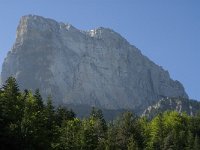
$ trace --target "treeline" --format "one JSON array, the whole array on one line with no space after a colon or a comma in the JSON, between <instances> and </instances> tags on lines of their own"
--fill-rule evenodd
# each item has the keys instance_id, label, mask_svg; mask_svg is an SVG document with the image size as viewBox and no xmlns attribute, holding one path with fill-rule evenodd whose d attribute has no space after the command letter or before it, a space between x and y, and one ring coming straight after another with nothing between
<instances>
[{"instance_id":1,"label":"treeline","mask_svg":"<svg viewBox=\"0 0 200 150\"><path fill-rule=\"evenodd\" d=\"M44 150L48 149L63 150L138 150L142 149L151 150L200 150L200 115L191 117L186 114L180 114L176 112L166 112L158 115L151 120L147 120L146 118L136 116L130 112L126 112L113 121L105 123L106 122L100 109L93 108L89 117L84 119L78 119L73 111L62 107L54 107L50 98L49 98L44 102L38 90L36 90L34 94L27 90L23 92L20 91L14 78L10 77L0 90L0 149L3 150L9 149L32 150Z\"/></svg>"}]
</instances>

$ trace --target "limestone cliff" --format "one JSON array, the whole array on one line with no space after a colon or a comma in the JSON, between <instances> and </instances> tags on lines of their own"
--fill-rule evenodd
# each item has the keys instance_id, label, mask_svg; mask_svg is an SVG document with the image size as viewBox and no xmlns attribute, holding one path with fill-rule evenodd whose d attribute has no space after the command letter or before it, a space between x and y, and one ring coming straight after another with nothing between
<instances>
[{"instance_id":1,"label":"limestone cliff","mask_svg":"<svg viewBox=\"0 0 200 150\"><path fill-rule=\"evenodd\" d=\"M13 47L7 55L3 64L1 73L2 83L10 76L14 76L17 80L21 89L34 89L39 88L43 96L52 95L53 99L56 104L60 103L69 104L82 104L92 106L96 106L109 109L132 109L139 108L144 109L155 100L159 99L164 96L173 97L188 97L181 83L170 78L169 73L159 66L154 63L146 57L134 46L130 44L121 36L113 30L101 27L88 31L81 31L69 24L59 23L54 20L32 15L21 17L20 23L17 29L17 36Z\"/></svg>"},{"instance_id":2,"label":"limestone cliff","mask_svg":"<svg viewBox=\"0 0 200 150\"><path fill-rule=\"evenodd\" d=\"M142 116L145 116L151 119L152 118L153 118L160 113L167 111L176 111L180 113L186 113L191 116L193 116L199 113L200 113L200 102L196 101L197 100L192 100L184 98L172 98L166 97L168 98L163 98L147 108L146 108L142 114Z\"/></svg>"}]
</instances>

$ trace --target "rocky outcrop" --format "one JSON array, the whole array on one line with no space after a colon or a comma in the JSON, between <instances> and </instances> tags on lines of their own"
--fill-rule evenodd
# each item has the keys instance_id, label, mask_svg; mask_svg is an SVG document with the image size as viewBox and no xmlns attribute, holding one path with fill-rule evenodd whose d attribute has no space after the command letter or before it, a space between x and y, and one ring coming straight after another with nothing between
<instances>
[{"instance_id":1,"label":"rocky outcrop","mask_svg":"<svg viewBox=\"0 0 200 150\"><path fill-rule=\"evenodd\" d=\"M148 58L141 54L140 50L130 44L121 36L113 30L101 27L90 31L81 31L69 24L59 23L54 20L32 15L21 17L20 23L17 29L17 36L15 44L5 59L2 69L1 76L3 83L10 76L14 76L17 80L21 89L34 89L39 88L43 96L52 95L53 99L56 104L60 103L71 104L82 104L92 106L96 106L109 109L133 109L138 108L143 109L156 100L166 96L171 97L188 97L183 87L180 82L171 79L168 72L148 59Z\"/></svg>"},{"instance_id":2,"label":"rocky outcrop","mask_svg":"<svg viewBox=\"0 0 200 150\"><path fill-rule=\"evenodd\" d=\"M191 116L193 116L200 112L200 102L196 101L197 100L192 100L184 98L170 98L166 97L168 98L163 98L154 104L150 106L143 112L142 116L145 116L151 119L152 118L156 116L158 114L167 111L176 111L180 113L186 113Z\"/></svg>"}]
</instances>

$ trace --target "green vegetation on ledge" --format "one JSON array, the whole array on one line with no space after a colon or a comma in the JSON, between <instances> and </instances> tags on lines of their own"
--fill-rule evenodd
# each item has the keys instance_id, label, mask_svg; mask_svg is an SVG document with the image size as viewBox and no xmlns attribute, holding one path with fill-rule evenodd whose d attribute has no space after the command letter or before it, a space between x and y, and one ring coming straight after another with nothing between
<instances>
[{"instance_id":1,"label":"green vegetation on ledge","mask_svg":"<svg viewBox=\"0 0 200 150\"><path fill-rule=\"evenodd\" d=\"M32 94L31 91L26 90L22 93L19 89L15 79L11 77L9 77L5 84L0 90L0 149L4 150L8 149L23 150L37 150L44 149L67 150L128 150L138 150L142 149L151 150L200 150L200 114L195 116L189 116L186 114L173 111L161 113L150 120L148 120L144 117L138 117L130 112L125 112L112 122L105 122L101 109L93 108L88 118L78 119L73 111L62 107L53 107L50 96L47 100L43 100L38 89Z\"/></svg>"}]
</instances>

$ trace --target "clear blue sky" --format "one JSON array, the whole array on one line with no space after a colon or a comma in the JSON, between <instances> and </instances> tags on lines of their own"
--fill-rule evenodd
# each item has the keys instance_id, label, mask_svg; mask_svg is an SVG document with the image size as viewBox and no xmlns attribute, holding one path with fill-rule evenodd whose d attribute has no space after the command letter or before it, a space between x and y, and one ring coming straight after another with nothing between
<instances>
[{"instance_id":1,"label":"clear blue sky","mask_svg":"<svg viewBox=\"0 0 200 150\"><path fill-rule=\"evenodd\" d=\"M112 28L123 36L132 44L139 48L143 54L147 56L152 60L170 72L170 74L173 79L181 81L190 97L191 98L200 100L200 31L200 1L196 0L166 0L164 1L158 0L80 0L0 0L0 65L2 64L3 60L15 41L16 30L20 17L27 14L35 14L54 19L61 22L70 23L76 27L83 30L87 30L101 26Z\"/></svg>"}]
</instances>

